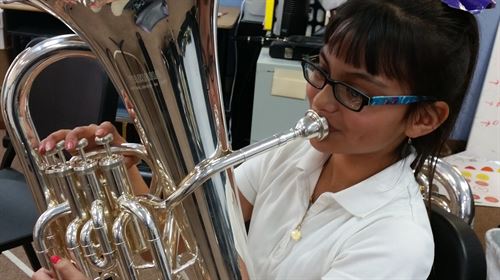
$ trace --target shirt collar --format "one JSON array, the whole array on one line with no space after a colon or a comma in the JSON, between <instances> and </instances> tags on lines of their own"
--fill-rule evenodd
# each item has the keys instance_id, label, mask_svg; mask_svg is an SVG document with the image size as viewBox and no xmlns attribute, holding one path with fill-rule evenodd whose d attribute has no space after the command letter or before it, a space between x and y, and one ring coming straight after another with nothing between
<instances>
[{"instance_id":1,"label":"shirt collar","mask_svg":"<svg viewBox=\"0 0 500 280\"><path fill-rule=\"evenodd\" d=\"M408 178L414 178L411 164L415 158L415 154L411 154L376 174L359 183L339 192L330 194L345 210L358 217L364 217L388 203L398 192L398 186L402 187L406 187L408 183Z\"/></svg>"},{"instance_id":2,"label":"shirt collar","mask_svg":"<svg viewBox=\"0 0 500 280\"><path fill-rule=\"evenodd\" d=\"M414 150L411 154L376 174L355 185L336 193L329 193L324 195L332 198L346 210L354 216L363 217L385 205L397 194L397 186L406 186L408 183L408 178L414 178L413 171L411 164L416 157ZM303 156L297 161L296 168L304 174L312 174L323 166L329 155L318 151L307 142L308 149L304 151ZM319 176L319 172L313 177L317 180L316 175Z\"/></svg>"}]
</instances>

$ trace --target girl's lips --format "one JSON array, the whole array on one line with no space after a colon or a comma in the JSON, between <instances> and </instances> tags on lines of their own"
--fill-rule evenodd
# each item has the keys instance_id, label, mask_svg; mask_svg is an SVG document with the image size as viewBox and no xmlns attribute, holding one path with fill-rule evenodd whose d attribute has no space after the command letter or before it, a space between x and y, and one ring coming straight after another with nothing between
<instances>
[{"instance_id":1,"label":"girl's lips","mask_svg":"<svg viewBox=\"0 0 500 280\"><path fill-rule=\"evenodd\" d=\"M328 128L330 133L337 132L339 132L339 130L330 125L329 126Z\"/></svg>"},{"instance_id":2,"label":"girl's lips","mask_svg":"<svg viewBox=\"0 0 500 280\"><path fill-rule=\"evenodd\" d=\"M330 117L327 117L328 113L325 113L318 109L314 108L311 110L314 110L316 112L321 116L327 119L329 132L331 133L335 132L339 132L341 131L329 122Z\"/></svg>"}]
</instances>

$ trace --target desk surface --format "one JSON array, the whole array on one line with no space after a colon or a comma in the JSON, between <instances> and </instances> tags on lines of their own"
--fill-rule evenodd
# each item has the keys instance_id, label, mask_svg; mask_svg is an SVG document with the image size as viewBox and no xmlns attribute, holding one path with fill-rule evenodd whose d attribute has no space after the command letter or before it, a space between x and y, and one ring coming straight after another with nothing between
<instances>
[{"instance_id":1,"label":"desk surface","mask_svg":"<svg viewBox=\"0 0 500 280\"><path fill-rule=\"evenodd\" d=\"M240 11L240 7L230 7L220 6L219 9L218 23L217 21L218 28L225 29L232 29L235 24L239 16ZM0 4L0 8L8 10L8 9L15 10L31 11L36 12L44 12L37 8L27 4L17 3L12 3L10 4Z\"/></svg>"},{"instance_id":2,"label":"desk surface","mask_svg":"<svg viewBox=\"0 0 500 280\"><path fill-rule=\"evenodd\" d=\"M220 6L219 9L219 14L217 24L218 28L227 29L232 29L235 24L239 16L240 12L240 8L238 7L228 7Z\"/></svg>"}]
</instances>

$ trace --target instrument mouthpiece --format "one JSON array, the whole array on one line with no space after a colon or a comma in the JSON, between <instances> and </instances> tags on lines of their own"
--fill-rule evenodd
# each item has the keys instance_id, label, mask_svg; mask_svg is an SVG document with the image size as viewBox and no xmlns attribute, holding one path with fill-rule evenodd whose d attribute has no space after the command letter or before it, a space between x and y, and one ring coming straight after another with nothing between
<instances>
[{"instance_id":1,"label":"instrument mouthpiece","mask_svg":"<svg viewBox=\"0 0 500 280\"><path fill-rule=\"evenodd\" d=\"M299 120L295 127L295 130L299 131L303 137L309 139L313 139L315 138L321 141L326 138L329 132L328 127L328 123L326 118L322 117L313 110L308 110L303 118Z\"/></svg>"}]
</instances>

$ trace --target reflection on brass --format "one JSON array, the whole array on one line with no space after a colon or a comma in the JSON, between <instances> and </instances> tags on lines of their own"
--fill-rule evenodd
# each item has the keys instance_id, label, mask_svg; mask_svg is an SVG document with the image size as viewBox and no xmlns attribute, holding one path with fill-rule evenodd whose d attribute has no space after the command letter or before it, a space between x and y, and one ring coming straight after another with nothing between
<instances>
[{"instance_id":1,"label":"reflection on brass","mask_svg":"<svg viewBox=\"0 0 500 280\"><path fill-rule=\"evenodd\" d=\"M421 171L417 176L417 180L421 186L421 191L427 201L430 199L432 204L445 210L450 213L454 214L470 225L472 225L474 216L474 202L471 188L466 180L462 175L459 170L454 167L450 164L438 158L434 158L426 160L426 161ZM432 160L436 161L435 173L431 189L429 185L429 178L427 174L431 173Z\"/></svg>"}]
</instances>

